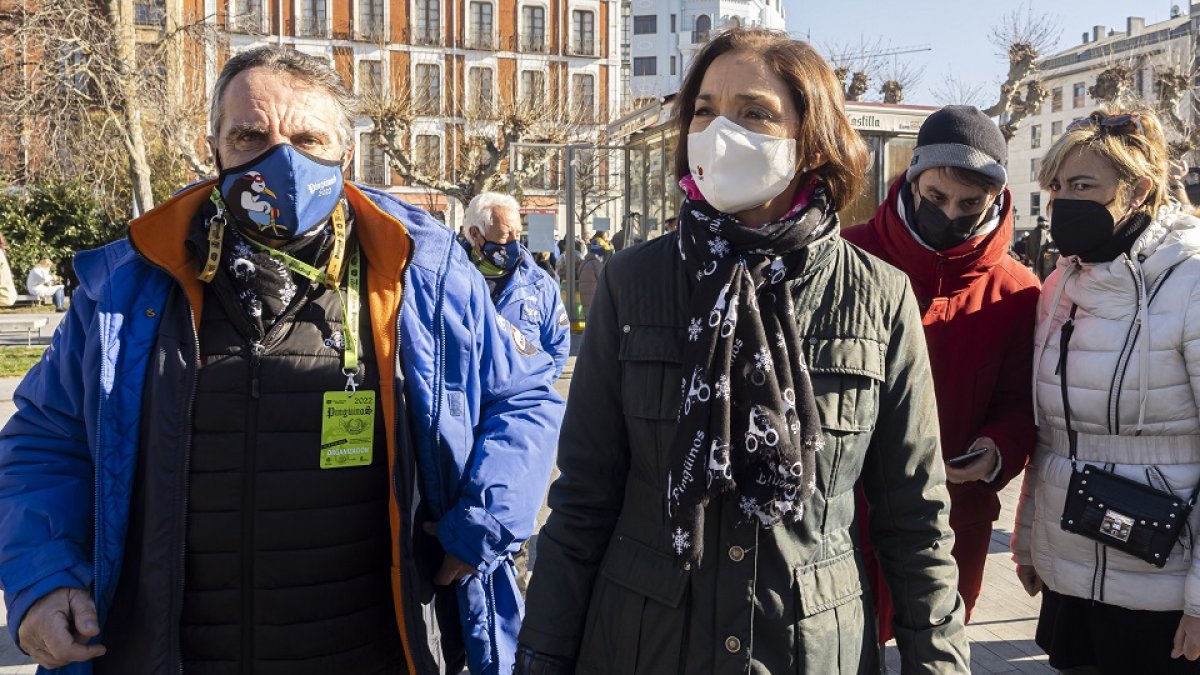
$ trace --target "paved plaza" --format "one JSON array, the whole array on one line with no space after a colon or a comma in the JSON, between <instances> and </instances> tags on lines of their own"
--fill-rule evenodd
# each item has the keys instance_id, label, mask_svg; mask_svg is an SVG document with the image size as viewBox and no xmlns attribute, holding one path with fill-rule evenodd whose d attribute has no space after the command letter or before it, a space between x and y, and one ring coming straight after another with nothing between
<instances>
[{"instance_id":1,"label":"paved plaza","mask_svg":"<svg viewBox=\"0 0 1200 675\"><path fill-rule=\"evenodd\" d=\"M972 672L978 674L1012 673L1049 674L1056 672L1045 664L1046 658L1033 642L1038 605L1037 599L1028 597L1016 579L1013 563L1009 559L1008 541L1019 491L1019 478L1001 494L1002 513L994 531L985 579L984 589L968 631L972 644ZM10 641L5 614L0 613L0 675L32 675L37 670ZM0 422L6 421L15 409L12 402L12 395L19 378L0 378ZM573 356L556 387L562 395L566 396L573 369ZM887 651L888 673L900 673L899 656L892 644ZM539 518L540 526L547 513L544 509Z\"/></svg>"}]
</instances>

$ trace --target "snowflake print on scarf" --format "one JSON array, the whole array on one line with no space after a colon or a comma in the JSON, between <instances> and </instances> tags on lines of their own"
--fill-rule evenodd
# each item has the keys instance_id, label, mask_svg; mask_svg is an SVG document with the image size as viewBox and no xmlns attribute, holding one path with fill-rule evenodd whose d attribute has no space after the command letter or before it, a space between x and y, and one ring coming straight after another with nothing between
<instances>
[{"instance_id":1,"label":"snowflake print on scarf","mask_svg":"<svg viewBox=\"0 0 1200 675\"><path fill-rule=\"evenodd\" d=\"M788 219L753 229L742 226L735 216L719 212L701 200L685 200L680 210L679 251L689 277L695 277L688 308L691 317L682 362L684 399L668 461L667 506L671 547L680 566L687 570L702 559L706 504L725 493L732 493L743 519L766 528L800 519L815 488L816 457L825 443L815 399L806 368L792 300L791 284L800 279L808 260L808 245L822 236L836 236L837 220L829 205L827 188L812 179L800 189L803 205Z\"/></svg>"}]
</instances>

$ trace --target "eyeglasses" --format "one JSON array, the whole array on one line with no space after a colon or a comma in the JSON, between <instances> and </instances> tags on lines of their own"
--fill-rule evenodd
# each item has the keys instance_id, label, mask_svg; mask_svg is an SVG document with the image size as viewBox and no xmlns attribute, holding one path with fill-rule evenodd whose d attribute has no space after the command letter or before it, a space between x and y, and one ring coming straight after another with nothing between
<instances>
[{"instance_id":1,"label":"eyeglasses","mask_svg":"<svg viewBox=\"0 0 1200 675\"><path fill-rule=\"evenodd\" d=\"M1137 134L1143 136L1145 135L1140 113L1133 113L1114 115L1106 115L1098 111L1088 116L1072 122L1067 128L1067 132L1096 126L1101 133L1124 136Z\"/></svg>"}]
</instances>

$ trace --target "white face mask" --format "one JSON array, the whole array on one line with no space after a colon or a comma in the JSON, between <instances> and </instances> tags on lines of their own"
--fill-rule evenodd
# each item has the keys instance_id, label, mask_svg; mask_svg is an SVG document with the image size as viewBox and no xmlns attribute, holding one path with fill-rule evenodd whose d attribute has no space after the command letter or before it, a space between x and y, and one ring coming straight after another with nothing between
<instances>
[{"instance_id":1,"label":"white face mask","mask_svg":"<svg viewBox=\"0 0 1200 675\"><path fill-rule=\"evenodd\" d=\"M796 174L796 140L789 138L781 138L752 132L719 115L702 132L688 133L688 157L692 178L707 202L720 211L726 213L737 213L760 206L782 193Z\"/></svg>"}]
</instances>

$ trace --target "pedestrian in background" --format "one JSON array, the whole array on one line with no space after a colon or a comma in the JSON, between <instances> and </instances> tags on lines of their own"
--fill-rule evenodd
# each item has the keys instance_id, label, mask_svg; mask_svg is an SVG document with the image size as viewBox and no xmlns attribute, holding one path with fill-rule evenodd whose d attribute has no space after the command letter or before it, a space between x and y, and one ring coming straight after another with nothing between
<instances>
[{"instance_id":1,"label":"pedestrian in background","mask_svg":"<svg viewBox=\"0 0 1200 675\"><path fill-rule=\"evenodd\" d=\"M485 279L497 312L543 351L553 357L552 379L557 379L565 365L570 353L569 321L553 275L545 272L519 240L522 228L519 205L512 196L486 191L473 198L466 209L465 224L468 256Z\"/></svg>"},{"instance_id":2,"label":"pedestrian in background","mask_svg":"<svg viewBox=\"0 0 1200 675\"><path fill-rule=\"evenodd\" d=\"M840 239L836 211L859 194L867 163L866 148L845 114L841 84L815 49L784 34L756 29L734 29L719 34L699 52L677 98L679 139L674 168L684 193L678 233L616 254L600 278L577 363L559 449L560 477L550 491L551 516L539 536L537 572L531 583L516 673L878 673L880 655L856 540L854 486L861 477L871 504L870 517L885 575L895 591L897 635L905 672L968 673L969 658L957 585L932 384L917 305L902 274Z\"/></svg>"},{"instance_id":3,"label":"pedestrian in background","mask_svg":"<svg viewBox=\"0 0 1200 675\"><path fill-rule=\"evenodd\" d=\"M1026 473L1012 545L1019 578L1030 594L1042 593L1036 641L1056 668L1103 673L1200 673L1200 557L1197 542L1200 513L1184 507L1194 502L1200 479L1200 247L1200 222L1168 197L1166 147L1160 122L1152 113L1098 111L1074 123L1048 151L1037 179L1049 194L1050 232L1062 256L1042 292L1036 328L1034 397L1039 429L1036 450Z\"/></svg>"},{"instance_id":4,"label":"pedestrian in background","mask_svg":"<svg viewBox=\"0 0 1200 675\"><path fill-rule=\"evenodd\" d=\"M44 258L33 266L27 276L27 289L30 294L40 299L52 298L57 312L66 312L65 288L58 276L53 273L51 259Z\"/></svg>"},{"instance_id":5,"label":"pedestrian in background","mask_svg":"<svg viewBox=\"0 0 1200 675\"><path fill-rule=\"evenodd\" d=\"M906 273L923 313L923 326L935 387L941 443L951 502L950 522L956 536L952 553L959 570L958 588L969 618L981 591L993 523L1000 515L999 491L1024 469L1035 439L1029 382L1032 376L1032 338L1039 283L1031 272L1008 254L1013 235L1013 202L1006 185L1007 143L994 121L972 106L947 106L929 116L920 128L910 167L892 183L888 197L868 223L843 230L843 237ZM892 606L887 587L869 555L882 643L891 638ZM870 536L863 528L864 547L869 550Z\"/></svg>"},{"instance_id":6,"label":"pedestrian in background","mask_svg":"<svg viewBox=\"0 0 1200 675\"><path fill-rule=\"evenodd\" d=\"M588 246L588 255L578 267L577 287L580 303L582 307L583 317L585 321L590 310L605 261L605 251L602 245L598 243L593 243Z\"/></svg>"},{"instance_id":7,"label":"pedestrian in background","mask_svg":"<svg viewBox=\"0 0 1200 675\"><path fill-rule=\"evenodd\" d=\"M15 304L18 295L11 269L7 259L8 249L8 245L2 234L0 234L0 307L8 307Z\"/></svg>"}]
</instances>

